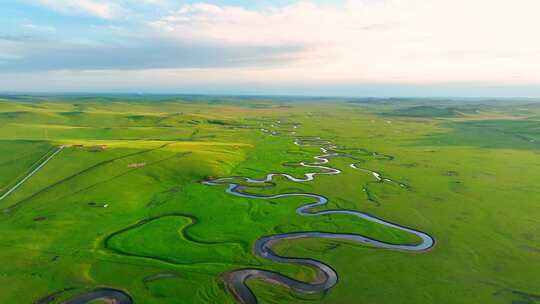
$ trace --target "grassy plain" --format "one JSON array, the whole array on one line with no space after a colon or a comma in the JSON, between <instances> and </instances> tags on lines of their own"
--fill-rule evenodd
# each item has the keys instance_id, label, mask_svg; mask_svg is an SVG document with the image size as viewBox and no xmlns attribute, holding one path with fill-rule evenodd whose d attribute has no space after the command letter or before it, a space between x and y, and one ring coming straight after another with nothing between
<instances>
[{"instance_id":1,"label":"grassy plain","mask_svg":"<svg viewBox=\"0 0 540 304\"><path fill-rule=\"evenodd\" d=\"M333 142L356 159L332 158L331 165L344 171L339 176L318 176L314 182L300 184L277 179L275 187L249 187L250 192L264 194L302 191L322 194L330 198L328 209L343 208L359 210L434 235L438 245L427 253L413 254L372 248L351 243L315 239L281 242L275 251L286 256L316 258L333 266L341 277L338 285L330 293L306 297L263 282L250 282L261 303L540 303L540 138L540 106L536 104L512 104L480 105L465 103L376 103L363 101L213 97L46 97L0 98L0 195L16 184L59 145L70 145L0 204L0 303L38 303L39 299L59 291L55 304L87 290L102 287L125 290L139 303L236 303L222 283L221 274L240 268L258 268L279 271L304 281L314 277L312 269L270 262L252 255L253 242L263 235L299 231L318 231L357 233L394 243L415 243L413 236L346 216L299 217L294 209L310 201L302 197L263 201L226 195L224 187L208 187L199 182L207 177L246 176L261 178L273 171L300 176L308 170L290 164L321 154L317 147L300 147L293 144L292 125L299 136L318 136ZM377 183L371 174L348 167L353 162L411 187L407 190L390 183ZM261 127L277 131L278 137L260 131Z\"/></svg>"}]
</instances>

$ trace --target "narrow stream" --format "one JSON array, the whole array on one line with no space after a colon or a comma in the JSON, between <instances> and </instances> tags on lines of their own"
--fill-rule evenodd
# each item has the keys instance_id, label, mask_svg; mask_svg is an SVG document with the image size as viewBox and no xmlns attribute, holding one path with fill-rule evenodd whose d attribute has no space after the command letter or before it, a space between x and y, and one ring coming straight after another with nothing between
<instances>
[{"instance_id":1,"label":"narrow stream","mask_svg":"<svg viewBox=\"0 0 540 304\"><path fill-rule=\"evenodd\" d=\"M276 272L259 269L241 269L225 274L228 287L241 304L257 304L257 298L246 284L248 280L257 279L267 281L284 286L296 292L308 294L324 292L334 287L338 281L338 274L332 267L314 259L286 257L280 256L271 250L273 245L283 240L293 240L309 238L317 238L339 240L347 240L385 249L415 252L425 251L434 246L435 242L433 238L426 233L410 228L395 224L359 211L339 209L335 210L311 211L316 207L328 204L328 198L321 195L309 193L286 193L269 196L262 196L245 193L241 190L245 187L236 182L240 180L251 183L261 183L272 182L275 176L281 176L293 182L310 182L318 175L336 175L342 172L338 169L323 165L329 163L329 158L340 155L331 151L337 148L331 143L315 137L310 144L301 139L296 139L294 144L302 146L319 146L323 154L313 158L317 161L311 163L301 162L299 166L321 169L322 173L306 173L303 178L297 178L287 174L279 173L271 173L262 179L255 179L248 177L226 177L203 182L210 186L227 185L227 193L241 197L264 200L271 200L289 197L308 197L314 201L296 209L297 214L301 216L346 215L352 215L364 220L416 235L422 241L418 244L414 245L388 243L357 234L320 232L316 231L308 232L289 233L266 236L262 237L256 241L254 250L256 255L275 262L293 264L314 268L317 272L317 278L311 282L304 282L296 280ZM378 172L362 169L371 173L379 181L384 181ZM356 165L352 163L351 168L360 169Z\"/></svg>"},{"instance_id":2,"label":"narrow stream","mask_svg":"<svg viewBox=\"0 0 540 304\"><path fill-rule=\"evenodd\" d=\"M309 182L319 175L340 175L341 170L327 166L330 158L343 155L335 151L336 146L319 138L297 138L294 143L300 146L316 146L321 149L322 155L314 157L315 162L300 162L300 166L322 170L322 172L305 173L302 179L283 173L269 173L265 178L257 179L246 177L226 177L202 182L210 186L218 186L227 185L227 193L235 196L261 200L272 200L289 197L308 197L314 201L296 209L296 213L301 216L349 215L378 224L416 235L422 241L418 244L413 245L388 243L357 234L341 233L331 233L315 231L278 234L260 237L255 243L254 251L257 256L276 262L306 266L315 269L317 273L316 280L309 282L299 281L276 272L260 269L241 269L225 274L227 286L241 304L258 304L257 298L247 285L247 281L255 279L263 280L284 286L296 292L308 294L324 292L334 287L338 282L338 274L332 267L314 259L287 257L280 256L271 250L273 245L284 240L294 240L310 238L315 238L352 241L380 248L412 252L419 252L427 250L434 246L435 242L433 238L426 233L381 219L359 211L341 209L318 211L312 209L328 204L329 199L321 195L309 193L286 193L268 196L261 196L242 192L244 186L238 183L239 180L250 183L261 184L273 181L274 177L281 176L293 182ZM114 289L103 288L84 293L62 303L65 304L85 304L97 300L104 300L119 304L134 304L133 299L125 292ZM350 168L358 169L371 173L376 180L380 182L384 181L395 182L391 180L383 178L380 173L361 168L351 163ZM54 301L55 296L48 296L42 303L49 303ZM276 136L278 132L261 129L265 133Z\"/></svg>"}]
</instances>

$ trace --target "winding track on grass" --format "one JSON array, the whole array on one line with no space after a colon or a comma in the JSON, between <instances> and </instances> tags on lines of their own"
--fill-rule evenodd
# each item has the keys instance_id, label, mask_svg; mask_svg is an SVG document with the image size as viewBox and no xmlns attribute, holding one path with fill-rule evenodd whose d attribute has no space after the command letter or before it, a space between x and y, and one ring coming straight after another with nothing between
<instances>
[{"instance_id":1,"label":"winding track on grass","mask_svg":"<svg viewBox=\"0 0 540 304\"><path fill-rule=\"evenodd\" d=\"M318 175L339 175L342 171L326 165L330 158L341 155L334 150L338 149L330 142L316 138L312 139L296 139L295 144L301 146L319 146L324 155L313 157L316 161L311 163L301 162L300 166L325 170L320 173L306 173L303 178L298 178L282 173L271 173L262 179L255 179L248 177L230 177L220 178L203 182L205 184L211 186L228 185L226 192L235 196L254 199L271 200L289 197L308 197L314 201L296 209L297 214L302 216L348 215L416 235L422 241L418 244L413 245L405 244L391 244L357 234L314 232L305 232L289 233L265 236L257 240L254 247L254 251L257 256L276 262L306 266L316 269L317 277L313 282L302 282L276 272L259 269L242 269L230 272L224 276L228 287L240 303L247 304L257 304L257 298L247 285L247 281L255 279L264 280L286 287L296 292L310 294L328 291L338 283L338 274L332 267L314 259L286 257L277 255L272 249L273 245L284 240L294 240L310 238L317 238L352 241L379 248L412 252L421 252L429 249L435 245L434 239L426 233L389 222L359 211L341 209L335 210L313 211L312 209L328 204L329 199L321 195L309 193L286 193L269 196L263 196L246 193L242 190L246 187L234 181L241 181L257 184L273 182L274 177L281 176L293 182L310 182ZM384 181L379 173L360 168L354 164L350 168L368 171L379 181Z\"/></svg>"}]
</instances>

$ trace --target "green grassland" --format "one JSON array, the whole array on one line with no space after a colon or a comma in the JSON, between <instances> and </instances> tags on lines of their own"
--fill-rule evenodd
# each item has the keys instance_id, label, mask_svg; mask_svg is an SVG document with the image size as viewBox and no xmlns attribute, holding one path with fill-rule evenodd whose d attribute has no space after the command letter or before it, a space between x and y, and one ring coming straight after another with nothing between
<instances>
[{"instance_id":1,"label":"green grassland","mask_svg":"<svg viewBox=\"0 0 540 304\"><path fill-rule=\"evenodd\" d=\"M355 233L392 243L415 243L419 241L409 234L344 215L301 217L294 210L310 201L306 198L285 198L266 201L232 196L221 186L208 187L200 182L211 177L242 176L261 178L271 172L281 172L300 177L311 170L294 164L320 154L319 148L294 145L294 136L319 136L330 141L349 156L332 158L330 165L343 171L339 176L319 176L311 183L296 183L280 178L261 186L245 183L246 192L267 195L305 191L329 197L328 209L342 208L363 211L375 216L429 233L436 239L436 247L425 253L409 253L380 249L349 242L312 239L279 242L274 249L284 256L313 258L331 265L339 274L339 284L328 293L308 296L289 292L285 288L260 281L249 282L261 303L540 303L540 107L536 104L499 102L491 105L445 102L352 102L344 100L276 98L192 97L64 97L1 97L0 102L0 196L22 179L61 144L67 147L0 204L0 303L37 303L52 294L49 303L60 303L87 290L103 287L123 289L138 303L236 303L223 281L223 273L242 268L259 268L281 272L300 280L312 280L316 274L310 268L271 262L254 256L252 246L260 236L289 232L308 231ZM377 182L370 173L348 167L352 162L408 186ZM261 127L278 132L276 136L261 132Z\"/></svg>"}]
</instances>

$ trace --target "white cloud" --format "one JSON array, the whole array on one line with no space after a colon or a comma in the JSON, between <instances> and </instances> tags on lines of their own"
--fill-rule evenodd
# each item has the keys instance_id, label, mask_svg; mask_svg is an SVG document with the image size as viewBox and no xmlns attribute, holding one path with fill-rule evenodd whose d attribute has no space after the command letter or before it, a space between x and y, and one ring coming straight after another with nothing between
<instances>
[{"instance_id":1,"label":"white cloud","mask_svg":"<svg viewBox=\"0 0 540 304\"><path fill-rule=\"evenodd\" d=\"M41 25L30 23L24 23L26 24L22 24L22 27L32 32L45 33L53 33L57 31L58 30L54 27L53 26Z\"/></svg>"},{"instance_id":2,"label":"white cloud","mask_svg":"<svg viewBox=\"0 0 540 304\"><path fill-rule=\"evenodd\" d=\"M84 14L106 19L111 19L118 16L125 11L120 5L112 1L88 0L34 0L38 4L60 12L72 14Z\"/></svg>"},{"instance_id":3,"label":"white cloud","mask_svg":"<svg viewBox=\"0 0 540 304\"><path fill-rule=\"evenodd\" d=\"M231 6L218 6L204 3L188 5L171 14L151 23L152 27L173 39L186 39L219 42L227 45L262 46L303 45L306 50L293 65L265 70L266 77L296 80L314 80L338 82L349 81L393 82L514 81L540 82L540 39L535 39L536 31L540 26L540 19L536 15L540 8L540 2L536 0L396 0L362 1L347 1L343 8L322 6L307 2L302 2L281 8L273 8L257 11Z\"/></svg>"},{"instance_id":4,"label":"white cloud","mask_svg":"<svg viewBox=\"0 0 540 304\"><path fill-rule=\"evenodd\" d=\"M40 84L45 88L55 83L65 85L67 78L74 87L86 85L88 89L109 88L162 88L168 90L184 87L214 87L232 85L247 87L282 86L313 87L370 84L468 84L491 86L520 85L540 85L540 39L536 39L540 19L536 16L540 8L539 0L350 0L342 7L321 5L306 1L283 7L267 7L255 10L234 6L221 6L205 3L185 5L172 11L159 8L150 13L139 6L173 7L170 0L79 0L32 0L61 12L82 14L115 19L125 13L127 6L136 17L125 23L117 22L122 27L100 26L81 31L80 35L40 46L41 41L27 42L25 37L5 36L2 41L4 69L21 76L21 85ZM3 81L15 81L16 77L8 74ZM150 17L165 12L162 17ZM16 54L25 58L7 56Z\"/></svg>"}]
</instances>

